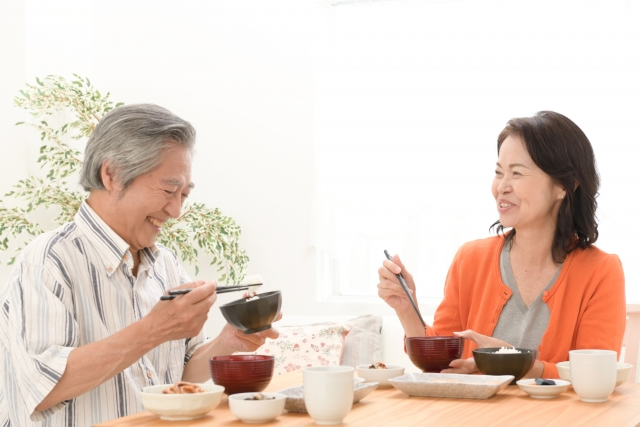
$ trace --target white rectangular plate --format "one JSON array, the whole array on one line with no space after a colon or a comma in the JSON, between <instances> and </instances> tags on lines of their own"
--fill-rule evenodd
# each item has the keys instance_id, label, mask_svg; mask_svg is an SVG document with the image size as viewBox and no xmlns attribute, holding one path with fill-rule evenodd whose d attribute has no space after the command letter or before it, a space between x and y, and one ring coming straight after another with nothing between
<instances>
[{"instance_id":1,"label":"white rectangular plate","mask_svg":"<svg viewBox=\"0 0 640 427\"><path fill-rule=\"evenodd\" d=\"M477 375L447 374L431 373L411 373L388 380L395 388L409 395L419 396L461 398L478 399L487 399L506 387L515 378L510 375L499 376Z\"/></svg>"}]
</instances>

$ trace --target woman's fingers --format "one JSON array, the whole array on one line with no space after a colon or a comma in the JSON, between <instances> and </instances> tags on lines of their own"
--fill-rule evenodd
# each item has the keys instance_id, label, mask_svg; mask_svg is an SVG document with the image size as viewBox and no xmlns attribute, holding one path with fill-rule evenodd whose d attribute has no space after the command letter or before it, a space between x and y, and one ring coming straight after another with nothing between
<instances>
[{"instance_id":1,"label":"woman's fingers","mask_svg":"<svg viewBox=\"0 0 640 427\"><path fill-rule=\"evenodd\" d=\"M493 337L486 336L478 333L472 330L466 330L461 332L453 332L454 335L475 342L479 348L496 347L514 347L514 346L506 342Z\"/></svg>"},{"instance_id":2,"label":"woman's fingers","mask_svg":"<svg viewBox=\"0 0 640 427\"><path fill-rule=\"evenodd\" d=\"M473 358L467 359L456 359L449 364L450 368L441 371L441 373L446 373L469 374L474 373L478 371L477 367Z\"/></svg>"}]
</instances>

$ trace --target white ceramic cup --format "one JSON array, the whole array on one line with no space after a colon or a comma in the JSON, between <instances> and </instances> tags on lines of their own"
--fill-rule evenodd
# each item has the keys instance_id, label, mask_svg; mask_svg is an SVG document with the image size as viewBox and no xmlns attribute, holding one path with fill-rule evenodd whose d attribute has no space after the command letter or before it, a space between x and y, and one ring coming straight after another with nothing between
<instances>
[{"instance_id":1,"label":"white ceramic cup","mask_svg":"<svg viewBox=\"0 0 640 427\"><path fill-rule=\"evenodd\" d=\"M586 349L584 350L569 350L570 370L571 382L574 390L583 402L603 402L607 400L615 388L617 372L617 352L609 350Z\"/></svg>"},{"instance_id":2,"label":"white ceramic cup","mask_svg":"<svg viewBox=\"0 0 640 427\"><path fill-rule=\"evenodd\" d=\"M354 368L349 366L323 366L305 368L303 372L303 384L305 405L308 413L317 424L326 425L340 424L349 412L353 404L354 384Z\"/></svg>"}]
</instances>

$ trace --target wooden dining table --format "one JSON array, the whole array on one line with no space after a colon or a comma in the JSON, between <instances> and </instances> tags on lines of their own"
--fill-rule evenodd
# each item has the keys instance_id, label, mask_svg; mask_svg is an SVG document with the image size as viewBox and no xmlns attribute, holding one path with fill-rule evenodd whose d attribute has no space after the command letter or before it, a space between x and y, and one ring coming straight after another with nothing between
<instances>
[{"instance_id":1,"label":"wooden dining table","mask_svg":"<svg viewBox=\"0 0 640 427\"><path fill-rule=\"evenodd\" d=\"M415 426L560 426L564 427L583 426L596 426L617 427L636 426L640 424L640 383L624 383L616 388L608 400L602 403L583 403L571 388L554 399L539 399L530 397L516 385L508 386L493 396L485 400L409 396L394 388L378 388L355 404L344 420L344 425L357 426L390 426L394 427ZM144 412L98 424L99 427L203 426L236 426L247 425L235 417L230 411L225 394L220 404L203 418L186 421L165 421L149 412ZM317 426L307 413L284 413L268 424L251 424L276 427L295 426ZM303 384L302 370L285 374L274 377L266 390L273 392Z\"/></svg>"}]
</instances>

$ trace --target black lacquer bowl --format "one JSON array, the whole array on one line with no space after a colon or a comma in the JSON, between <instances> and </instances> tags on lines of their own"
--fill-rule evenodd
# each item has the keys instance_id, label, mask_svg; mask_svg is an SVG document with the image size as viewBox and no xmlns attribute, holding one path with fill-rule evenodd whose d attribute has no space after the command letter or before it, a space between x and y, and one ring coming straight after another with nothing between
<instances>
[{"instance_id":1,"label":"black lacquer bowl","mask_svg":"<svg viewBox=\"0 0 640 427\"><path fill-rule=\"evenodd\" d=\"M515 348L521 353L497 353L501 348L477 348L472 351L475 362L481 373L487 375L513 375L514 377L510 385L514 384L526 374L531 368L537 356L537 350L521 348Z\"/></svg>"},{"instance_id":2,"label":"black lacquer bowl","mask_svg":"<svg viewBox=\"0 0 640 427\"><path fill-rule=\"evenodd\" d=\"M220 309L226 321L246 334L256 333L271 328L272 323L280 311L282 302L280 290L259 294L253 297L243 298L220 306Z\"/></svg>"}]
</instances>

